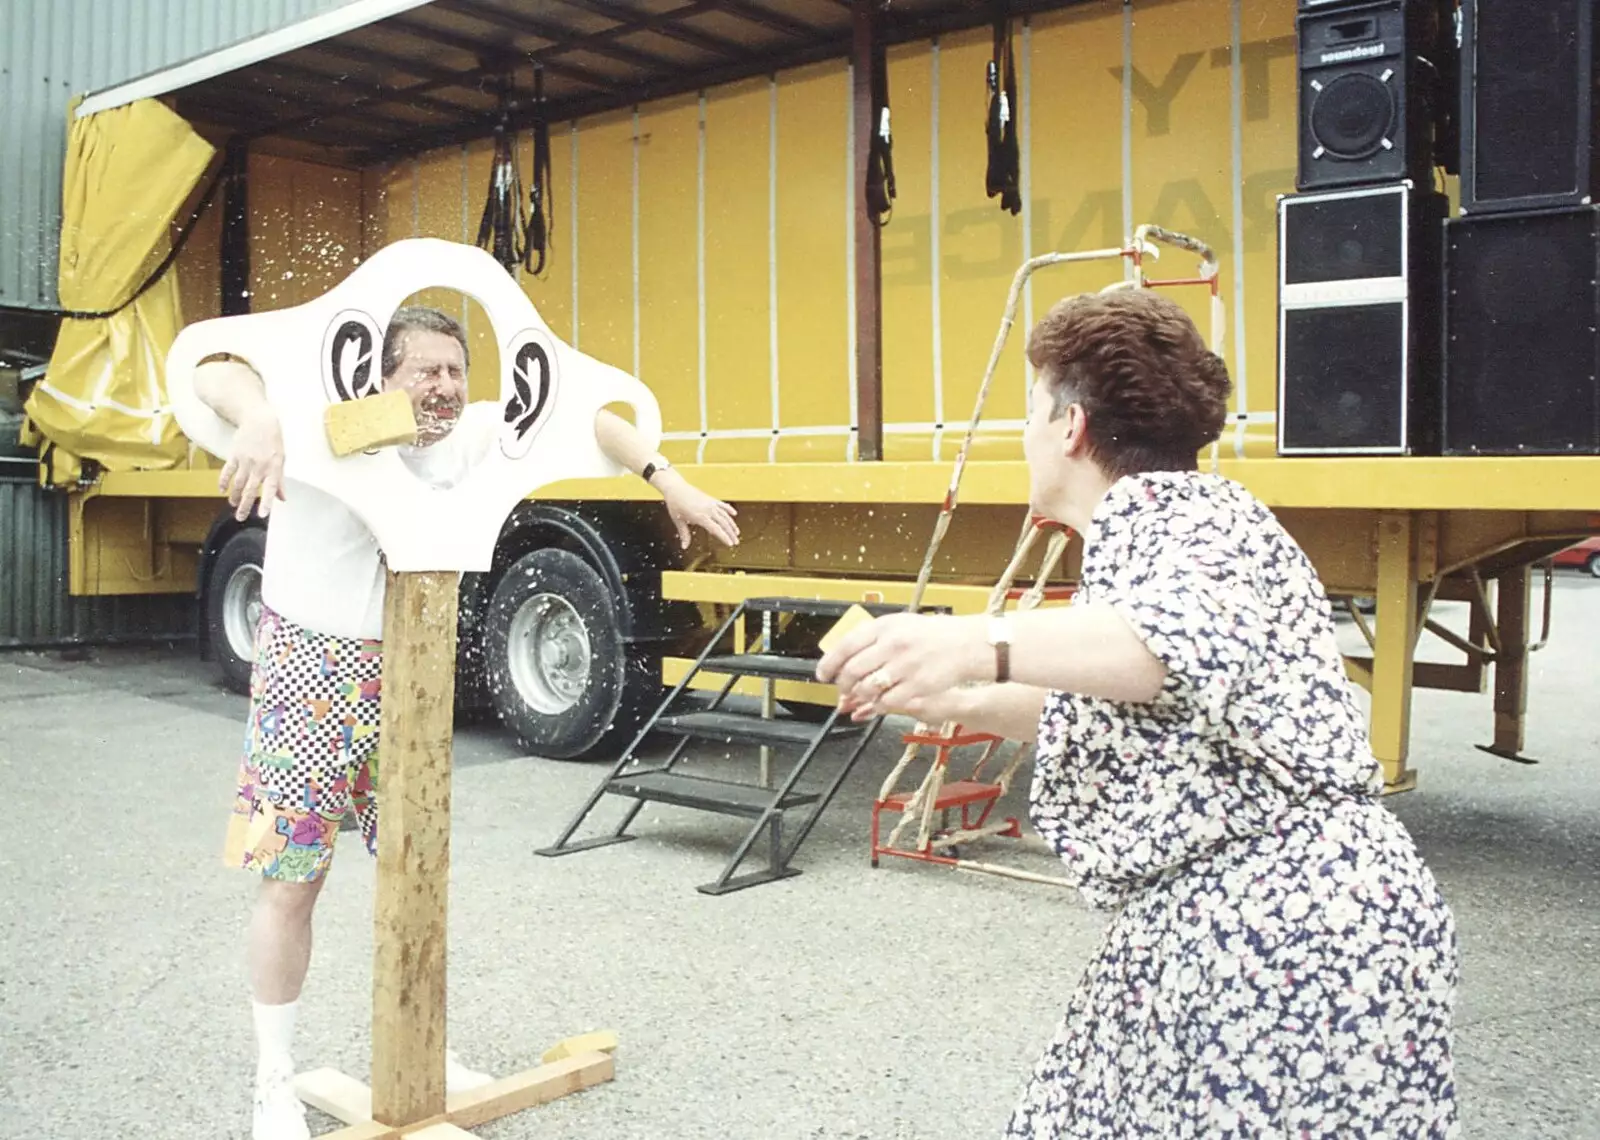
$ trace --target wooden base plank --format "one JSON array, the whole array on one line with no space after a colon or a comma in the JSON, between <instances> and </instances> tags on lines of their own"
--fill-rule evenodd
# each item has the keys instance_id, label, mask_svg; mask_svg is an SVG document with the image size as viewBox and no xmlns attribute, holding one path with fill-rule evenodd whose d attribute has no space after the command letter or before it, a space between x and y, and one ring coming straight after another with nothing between
<instances>
[{"instance_id":1,"label":"wooden base plank","mask_svg":"<svg viewBox=\"0 0 1600 1140\"><path fill-rule=\"evenodd\" d=\"M449 1122L442 1122L428 1125L418 1130L404 1133L405 1140L476 1140L472 1134Z\"/></svg>"},{"instance_id":2,"label":"wooden base plank","mask_svg":"<svg viewBox=\"0 0 1600 1140\"><path fill-rule=\"evenodd\" d=\"M541 1061L547 1064L580 1054L593 1052L614 1053L618 1047L618 1037L613 1031L596 1031L563 1039L542 1054Z\"/></svg>"},{"instance_id":3,"label":"wooden base plank","mask_svg":"<svg viewBox=\"0 0 1600 1140\"><path fill-rule=\"evenodd\" d=\"M614 1078L614 1060L609 1054L594 1052L581 1054L497 1080L490 1084L449 1097L447 1115L452 1123L465 1128L471 1128L597 1085Z\"/></svg>"},{"instance_id":4,"label":"wooden base plank","mask_svg":"<svg viewBox=\"0 0 1600 1140\"><path fill-rule=\"evenodd\" d=\"M295 1091L300 1100L347 1125L366 1123L372 1121L372 1095L368 1086L334 1069L325 1068L301 1074L295 1078Z\"/></svg>"},{"instance_id":5,"label":"wooden base plank","mask_svg":"<svg viewBox=\"0 0 1600 1140\"><path fill-rule=\"evenodd\" d=\"M372 1121L351 1125L320 1136L316 1140L400 1140L402 1133L391 1126Z\"/></svg>"}]
</instances>

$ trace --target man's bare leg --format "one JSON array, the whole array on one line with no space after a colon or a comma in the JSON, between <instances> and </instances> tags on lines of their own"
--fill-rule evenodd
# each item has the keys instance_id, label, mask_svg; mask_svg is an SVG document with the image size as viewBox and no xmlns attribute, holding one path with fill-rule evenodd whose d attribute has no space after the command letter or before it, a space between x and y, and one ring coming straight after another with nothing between
<instances>
[{"instance_id":1,"label":"man's bare leg","mask_svg":"<svg viewBox=\"0 0 1600 1140\"><path fill-rule=\"evenodd\" d=\"M249 965L253 999L259 1004L273 1006L297 1002L308 969L312 943L312 915L326 876L313 882L284 882L264 878L249 923Z\"/></svg>"},{"instance_id":2,"label":"man's bare leg","mask_svg":"<svg viewBox=\"0 0 1600 1140\"><path fill-rule=\"evenodd\" d=\"M326 877L307 883L263 879L252 913L248 933L248 953L258 1054L253 1140L306 1140L309 1136L302 1108L291 1087L294 1070L292 1051L297 1004L309 964L312 941L312 915Z\"/></svg>"}]
</instances>

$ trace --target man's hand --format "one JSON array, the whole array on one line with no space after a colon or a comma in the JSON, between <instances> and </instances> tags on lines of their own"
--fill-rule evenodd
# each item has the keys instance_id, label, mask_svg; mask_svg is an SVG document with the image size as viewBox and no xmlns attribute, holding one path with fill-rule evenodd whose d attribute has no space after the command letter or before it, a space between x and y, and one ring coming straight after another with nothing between
<instances>
[{"instance_id":1,"label":"man's hand","mask_svg":"<svg viewBox=\"0 0 1600 1140\"><path fill-rule=\"evenodd\" d=\"M736 509L696 488L673 469L668 468L655 476L653 483L662 492L669 515L676 529L682 548L687 548L691 539L691 527L696 525L726 546L738 545L739 531L735 519Z\"/></svg>"},{"instance_id":2,"label":"man's hand","mask_svg":"<svg viewBox=\"0 0 1600 1140\"><path fill-rule=\"evenodd\" d=\"M258 411L245 417L236 430L231 454L219 477L219 488L226 493L238 521L247 519L253 506L259 501L259 513L262 518L268 517L273 502L283 499L284 444L278 418L269 411Z\"/></svg>"}]
</instances>

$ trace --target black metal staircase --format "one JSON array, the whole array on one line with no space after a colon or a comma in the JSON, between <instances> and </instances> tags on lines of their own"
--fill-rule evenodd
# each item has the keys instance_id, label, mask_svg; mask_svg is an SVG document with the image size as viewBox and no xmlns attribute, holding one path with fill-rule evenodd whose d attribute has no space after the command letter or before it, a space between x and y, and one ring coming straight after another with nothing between
<instances>
[{"instance_id":1,"label":"black metal staircase","mask_svg":"<svg viewBox=\"0 0 1600 1140\"><path fill-rule=\"evenodd\" d=\"M537 850L540 855L558 856L631 840L627 830L647 801L750 819L751 826L717 879L696 889L715 896L800 873L790 862L878 729L881 718L860 725L841 718L836 708L820 723L782 715L754 715L723 705L741 679L812 680L818 659L772 651L775 618L783 614L836 618L852 603L781 597L750 598L739 604L553 844ZM694 775L677 770L692 741L743 742L801 753L775 787ZM572 838L598 803L609 794L634 801L611 833L576 841ZM727 676L724 684L704 710L670 713L695 677L702 672ZM848 754L819 787L802 788L799 782L827 743L850 742ZM739 623L755 613L763 618L758 652L716 653ZM650 763L638 758L638 749L653 731L679 737L665 761ZM735 874L764 833L767 867L742 874ZM862 603L874 615L902 611L904 606Z\"/></svg>"}]
</instances>

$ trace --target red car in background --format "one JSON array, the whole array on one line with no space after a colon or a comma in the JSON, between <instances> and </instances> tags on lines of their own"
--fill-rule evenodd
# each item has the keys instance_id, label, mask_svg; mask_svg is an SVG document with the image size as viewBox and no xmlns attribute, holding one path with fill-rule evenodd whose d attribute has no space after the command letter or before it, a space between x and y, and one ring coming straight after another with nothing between
<instances>
[{"instance_id":1,"label":"red car in background","mask_svg":"<svg viewBox=\"0 0 1600 1140\"><path fill-rule=\"evenodd\" d=\"M1553 559L1555 566L1567 566L1580 568L1585 570L1594 577L1600 577L1600 535L1585 540L1556 554Z\"/></svg>"}]
</instances>

